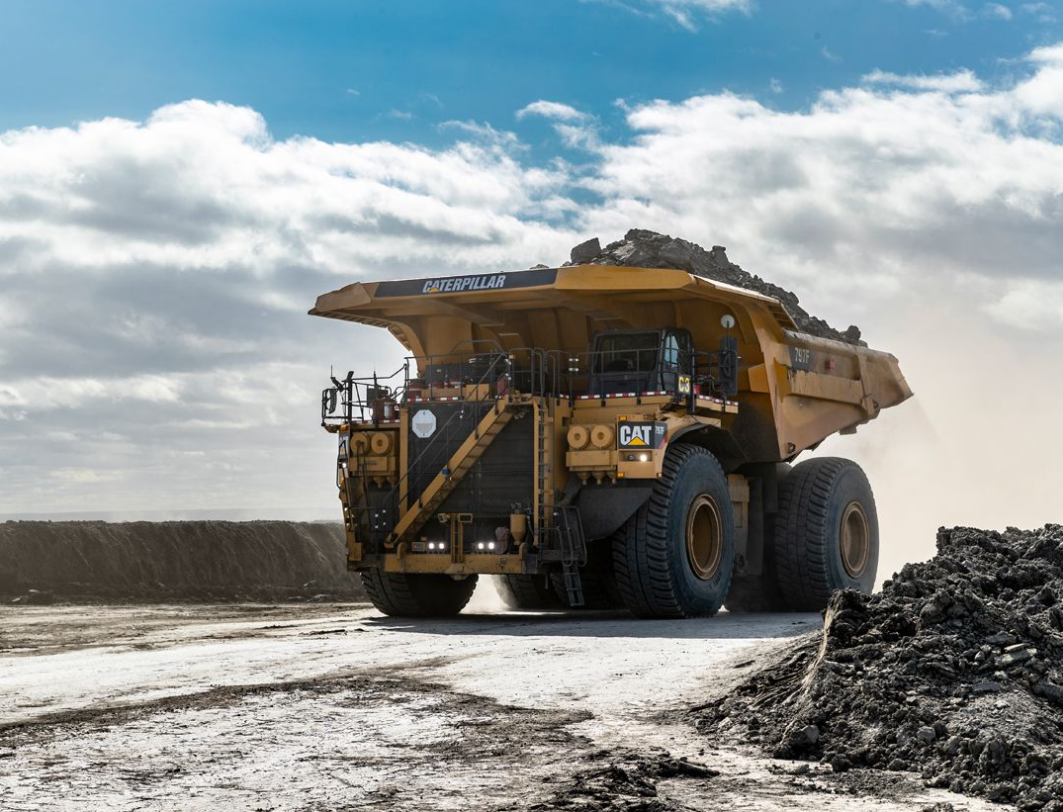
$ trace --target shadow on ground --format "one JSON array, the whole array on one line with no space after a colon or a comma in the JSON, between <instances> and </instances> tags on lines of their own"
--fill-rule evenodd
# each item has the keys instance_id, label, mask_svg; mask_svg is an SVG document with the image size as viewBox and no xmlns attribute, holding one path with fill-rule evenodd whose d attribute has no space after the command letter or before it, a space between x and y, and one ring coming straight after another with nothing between
<instances>
[{"instance_id":1,"label":"shadow on ground","mask_svg":"<svg viewBox=\"0 0 1063 812\"><path fill-rule=\"evenodd\" d=\"M676 620L651 620L637 619L626 613L614 612L547 613L508 612L495 614L469 614L443 619L399 618L375 615L362 621L363 628L374 628L401 633L470 636L633 638L638 639L714 639L789 638L820 627L822 620L818 613L794 613L733 615L724 613L712 618Z\"/></svg>"}]
</instances>

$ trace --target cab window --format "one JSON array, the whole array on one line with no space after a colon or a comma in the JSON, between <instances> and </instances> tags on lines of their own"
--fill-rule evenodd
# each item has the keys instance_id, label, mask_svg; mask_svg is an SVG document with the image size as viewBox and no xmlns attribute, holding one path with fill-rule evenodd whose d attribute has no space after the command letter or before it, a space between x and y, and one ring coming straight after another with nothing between
<instances>
[{"instance_id":1,"label":"cab window","mask_svg":"<svg viewBox=\"0 0 1063 812\"><path fill-rule=\"evenodd\" d=\"M599 339L595 368L597 372L621 372L636 371L645 372L653 370L656 366L660 337L658 332L603 334Z\"/></svg>"}]
</instances>

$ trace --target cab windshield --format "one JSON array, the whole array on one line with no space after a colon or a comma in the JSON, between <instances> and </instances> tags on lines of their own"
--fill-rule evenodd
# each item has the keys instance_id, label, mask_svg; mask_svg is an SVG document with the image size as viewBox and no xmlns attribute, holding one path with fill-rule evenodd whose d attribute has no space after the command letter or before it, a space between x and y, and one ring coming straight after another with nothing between
<instances>
[{"instance_id":1,"label":"cab windshield","mask_svg":"<svg viewBox=\"0 0 1063 812\"><path fill-rule=\"evenodd\" d=\"M599 336L598 353L596 357L595 371L608 373L615 372L646 372L656 369L660 339L660 334L656 332L641 332L637 333L616 333Z\"/></svg>"}]
</instances>

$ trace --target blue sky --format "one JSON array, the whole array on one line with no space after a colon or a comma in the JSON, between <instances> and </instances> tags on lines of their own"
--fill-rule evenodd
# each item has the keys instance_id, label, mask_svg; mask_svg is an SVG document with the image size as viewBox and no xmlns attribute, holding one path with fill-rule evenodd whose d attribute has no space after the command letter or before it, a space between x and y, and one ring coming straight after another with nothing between
<instances>
[{"instance_id":1,"label":"blue sky","mask_svg":"<svg viewBox=\"0 0 1063 812\"><path fill-rule=\"evenodd\" d=\"M966 67L988 81L1011 74L1014 61L1033 47L1063 38L1050 4L915 2L897 0L760 0L747 9L708 11L685 5L686 26L657 1L580 2L573 0L527 2L411 0L306 0L297 3L274 0L185 0L177 2L50 0L7 0L0 37L0 129L63 125L112 115L140 119L164 104L196 97L250 106L263 114L276 138L302 133L330 141L383 139L435 145L455 137L439 124L451 120L485 121L522 134L536 150L550 149L550 129L537 121L515 122L514 111L540 98L563 102L598 116L607 129L623 121L616 99L635 104L657 98L672 100L725 90L752 95L779 109L801 109L823 89L852 84L874 68L899 74L951 72Z\"/></svg>"}]
</instances>

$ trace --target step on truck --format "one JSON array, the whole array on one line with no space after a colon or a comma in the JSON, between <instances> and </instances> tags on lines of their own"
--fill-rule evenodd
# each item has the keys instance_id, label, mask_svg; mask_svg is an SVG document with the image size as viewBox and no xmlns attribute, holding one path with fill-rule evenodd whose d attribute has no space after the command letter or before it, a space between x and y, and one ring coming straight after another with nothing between
<instances>
[{"instance_id":1,"label":"step on truck","mask_svg":"<svg viewBox=\"0 0 1063 812\"><path fill-rule=\"evenodd\" d=\"M346 531L349 569L360 573L371 601L385 614L403 616L452 615L463 610L480 575L492 575L510 607L527 610L625 607L642 618L710 616L726 605L729 611L817 610L836 588L872 589L878 565L879 533L874 497L864 472L852 461L827 456L793 462L834 433L849 433L912 395L894 356L880 351L803 334L778 300L678 270L578 265L551 269L352 284L319 297L310 314L388 329L410 354L401 368L386 375L334 377L322 394L322 425L338 438L336 478Z\"/></svg>"}]
</instances>

